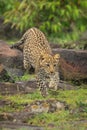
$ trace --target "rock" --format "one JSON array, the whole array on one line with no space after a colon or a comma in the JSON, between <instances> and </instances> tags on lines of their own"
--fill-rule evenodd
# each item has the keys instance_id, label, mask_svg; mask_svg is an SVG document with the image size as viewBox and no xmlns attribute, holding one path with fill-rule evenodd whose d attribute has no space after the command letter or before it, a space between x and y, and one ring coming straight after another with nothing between
<instances>
[{"instance_id":1,"label":"rock","mask_svg":"<svg viewBox=\"0 0 87 130\"><path fill-rule=\"evenodd\" d=\"M18 121L23 122L21 123L28 121L26 120L32 117L38 113L45 113L43 112L47 113L52 112L52 113L57 111L57 112L61 110L66 110L68 110L69 108L67 106L68 106L65 102L59 101L56 99L50 99L48 100L42 100L32 101L32 103L28 103L27 105L25 104L21 104L25 107L20 111L13 112L11 113L12 112L7 113L5 112L0 114L0 120L2 121L6 121L6 120L14 122L20 122ZM3 102L3 106L9 106L8 101L8 99L6 103L6 101ZM12 106L13 106L13 103L9 104ZM68 108L66 109L66 108L66 107Z\"/></svg>"},{"instance_id":2,"label":"rock","mask_svg":"<svg viewBox=\"0 0 87 130\"><path fill-rule=\"evenodd\" d=\"M13 81L9 75L8 74L8 73L4 68L3 64L0 64L0 81L3 82L9 82L7 81L13 82Z\"/></svg>"},{"instance_id":3,"label":"rock","mask_svg":"<svg viewBox=\"0 0 87 130\"><path fill-rule=\"evenodd\" d=\"M5 95L11 94L24 93L31 93L35 91L36 90L35 86L35 82L33 81L28 82L30 83L23 82L15 83L5 82L1 82L0 85L0 94L4 95L7 94ZM34 88L33 86L34 84Z\"/></svg>"},{"instance_id":4,"label":"rock","mask_svg":"<svg viewBox=\"0 0 87 130\"><path fill-rule=\"evenodd\" d=\"M60 62L60 70L59 68L60 72L60 77L64 80L70 80L79 81L77 80L82 81L86 81L87 83L87 51L80 50L64 49L60 49L56 48L58 49L53 49L53 53L56 54L54 53L59 53L61 57Z\"/></svg>"},{"instance_id":5,"label":"rock","mask_svg":"<svg viewBox=\"0 0 87 130\"><path fill-rule=\"evenodd\" d=\"M10 38L9 39L15 38L13 37L19 38L23 35L24 31L23 33L18 30L14 28L11 28L12 24L11 26L11 23L5 23L4 25L4 17L2 15L0 18L0 38L6 39Z\"/></svg>"},{"instance_id":6,"label":"rock","mask_svg":"<svg viewBox=\"0 0 87 130\"><path fill-rule=\"evenodd\" d=\"M78 85L81 82L86 82L87 84L87 51L85 50L79 50L67 49L53 48L53 53L56 54L54 53L59 53L61 55L60 62L59 73L60 71L60 79L64 80L68 80L72 81L71 80L77 83ZM9 47L5 42L1 41L0 42L0 64L3 64L4 68L10 75L13 80L15 76L19 76L23 75L24 70L23 67L23 58L22 51L20 51L17 49ZM31 69L32 73L34 71L32 67ZM18 48L22 49L21 47Z\"/></svg>"},{"instance_id":7,"label":"rock","mask_svg":"<svg viewBox=\"0 0 87 130\"><path fill-rule=\"evenodd\" d=\"M12 77L10 78L14 80L14 77L18 76L22 76L24 71L23 70L23 56L21 51L14 49L10 49L9 45L3 41L0 40L0 67L1 71L0 72L0 76L1 74L3 78L5 74L6 75L8 75L8 77ZM3 72L4 70L4 75L3 75L2 71ZM2 66L4 67L1 67Z\"/></svg>"},{"instance_id":8,"label":"rock","mask_svg":"<svg viewBox=\"0 0 87 130\"><path fill-rule=\"evenodd\" d=\"M53 47L53 53L56 54L54 53L59 53L61 55L60 62L60 69L59 67L60 75L60 79L65 80L70 80L75 81L75 83L79 84L79 80L81 82L87 82L86 79L87 81L87 51L79 50L68 49L64 49L58 48L58 45L57 44L53 45L51 44L52 49ZM15 47L17 48L22 51L23 51L23 44L22 47L17 44L13 45L12 48L14 45L14 49Z\"/></svg>"},{"instance_id":9,"label":"rock","mask_svg":"<svg viewBox=\"0 0 87 130\"><path fill-rule=\"evenodd\" d=\"M11 120L9 121L13 120L12 114L8 113L1 113L0 116L0 121L1 121L5 120L3 121Z\"/></svg>"},{"instance_id":10,"label":"rock","mask_svg":"<svg viewBox=\"0 0 87 130\"><path fill-rule=\"evenodd\" d=\"M37 88L36 81L34 80L29 80L31 81L23 82L12 83L8 82L0 82L0 94L4 95L6 94L10 94L25 93L31 93L35 92ZM59 89L66 90L70 90L79 89L75 86L74 86L62 81L60 81L59 85ZM55 96L59 94L55 91L51 91L52 95L56 95Z\"/></svg>"},{"instance_id":11,"label":"rock","mask_svg":"<svg viewBox=\"0 0 87 130\"><path fill-rule=\"evenodd\" d=\"M25 107L25 111L29 111L33 113L40 113L45 112L45 113L58 111L63 110L67 110L68 109L68 105L65 104L67 103L60 101L59 101L55 99L51 99L47 100L38 100L33 102Z\"/></svg>"},{"instance_id":12,"label":"rock","mask_svg":"<svg viewBox=\"0 0 87 130\"><path fill-rule=\"evenodd\" d=\"M11 120L9 121L4 120L6 121L0 121L0 130L3 130L1 129L6 130L14 130L12 129L17 130L44 130L44 127L40 126L37 126L26 123L27 122L16 121L16 120L15 118L12 122ZM6 113L8 118L8 115L11 119L13 115L11 117L11 114ZM30 117L30 116L33 117L31 115L26 113L26 115ZM2 114L2 119L4 115L5 114ZM1 115L1 114L0 113L0 115ZM19 116L19 115L18 114L18 116Z\"/></svg>"}]
</instances>

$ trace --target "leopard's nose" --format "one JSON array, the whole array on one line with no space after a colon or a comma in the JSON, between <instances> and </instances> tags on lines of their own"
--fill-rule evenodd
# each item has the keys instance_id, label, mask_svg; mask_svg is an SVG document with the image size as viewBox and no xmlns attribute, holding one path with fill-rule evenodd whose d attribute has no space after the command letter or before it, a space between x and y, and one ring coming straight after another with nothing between
<instances>
[{"instance_id":1,"label":"leopard's nose","mask_svg":"<svg viewBox=\"0 0 87 130\"><path fill-rule=\"evenodd\" d=\"M55 72L53 71L49 72L52 74Z\"/></svg>"},{"instance_id":2,"label":"leopard's nose","mask_svg":"<svg viewBox=\"0 0 87 130\"><path fill-rule=\"evenodd\" d=\"M54 70L53 65L50 65L50 73L53 74L54 72Z\"/></svg>"}]
</instances>

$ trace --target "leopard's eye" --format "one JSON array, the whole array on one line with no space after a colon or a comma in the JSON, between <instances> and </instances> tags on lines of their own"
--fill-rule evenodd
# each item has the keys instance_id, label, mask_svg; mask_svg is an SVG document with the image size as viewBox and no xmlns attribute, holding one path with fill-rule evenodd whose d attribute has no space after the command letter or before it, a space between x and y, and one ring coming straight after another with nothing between
<instances>
[{"instance_id":1,"label":"leopard's eye","mask_svg":"<svg viewBox=\"0 0 87 130\"><path fill-rule=\"evenodd\" d=\"M54 67L58 66L56 65L58 64L54 64Z\"/></svg>"},{"instance_id":2,"label":"leopard's eye","mask_svg":"<svg viewBox=\"0 0 87 130\"><path fill-rule=\"evenodd\" d=\"M45 65L49 67L50 66L49 63L45 63L47 64Z\"/></svg>"}]
</instances>

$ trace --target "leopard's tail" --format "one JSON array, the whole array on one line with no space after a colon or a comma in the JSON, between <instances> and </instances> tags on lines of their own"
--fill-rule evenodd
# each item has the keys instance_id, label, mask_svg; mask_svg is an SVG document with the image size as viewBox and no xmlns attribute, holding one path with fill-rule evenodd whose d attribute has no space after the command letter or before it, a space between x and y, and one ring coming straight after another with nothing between
<instances>
[{"instance_id":1,"label":"leopard's tail","mask_svg":"<svg viewBox=\"0 0 87 130\"><path fill-rule=\"evenodd\" d=\"M22 51L23 51L25 39L23 36L18 42L10 46L11 49L15 49L13 48L18 49Z\"/></svg>"}]
</instances>

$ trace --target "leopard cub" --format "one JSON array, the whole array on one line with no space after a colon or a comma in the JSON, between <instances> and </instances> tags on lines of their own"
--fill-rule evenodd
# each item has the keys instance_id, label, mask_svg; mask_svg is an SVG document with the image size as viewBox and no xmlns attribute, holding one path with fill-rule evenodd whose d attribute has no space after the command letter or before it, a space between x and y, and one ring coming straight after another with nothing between
<instances>
[{"instance_id":1,"label":"leopard cub","mask_svg":"<svg viewBox=\"0 0 87 130\"><path fill-rule=\"evenodd\" d=\"M57 87L59 82L59 78L58 67L60 55L58 54L53 55L51 48L44 34L38 29L34 27L30 29L23 35L23 36L21 40L18 42L21 44L25 43L24 44L23 52L24 60L24 68L26 69L30 69L32 65L33 68L35 68L37 82L38 84L42 95L45 96L48 94L47 87L47 83L49 83L49 88L55 88L53 89L57 90Z\"/></svg>"}]
</instances>

